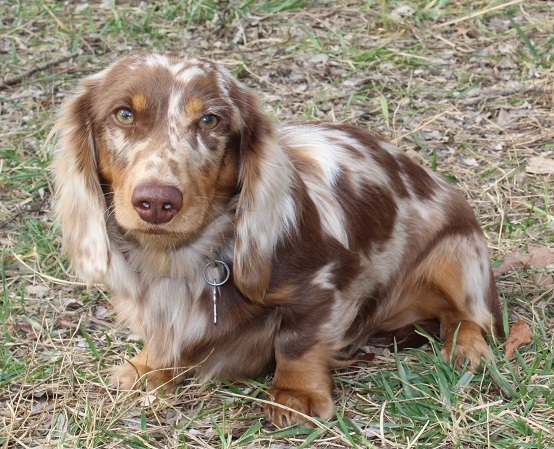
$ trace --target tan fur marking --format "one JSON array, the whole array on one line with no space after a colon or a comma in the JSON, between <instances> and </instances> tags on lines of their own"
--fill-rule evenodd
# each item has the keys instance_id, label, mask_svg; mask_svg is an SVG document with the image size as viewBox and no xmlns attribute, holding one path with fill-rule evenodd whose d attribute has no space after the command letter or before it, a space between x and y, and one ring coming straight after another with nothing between
<instances>
[{"instance_id":1,"label":"tan fur marking","mask_svg":"<svg viewBox=\"0 0 554 449\"><path fill-rule=\"evenodd\" d=\"M112 163L109 153L106 149L99 145L98 152L98 169L105 182L109 183L115 188L119 188L127 177L127 170L123 167Z\"/></svg>"},{"instance_id":2,"label":"tan fur marking","mask_svg":"<svg viewBox=\"0 0 554 449\"><path fill-rule=\"evenodd\" d=\"M460 323L450 323L446 329L446 338L442 352L444 357L448 360L451 358L456 367L462 368L467 360L469 370L474 373L478 371L482 358L489 359L489 348L483 336L481 328L477 323L470 321L464 321ZM451 351L454 346L454 352Z\"/></svg>"},{"instance_id":3,"label":"tan fur marking","mask_svg":"<svg viewBox=\"0 0 554 449\"><path fill-rule=\"evenodd\" d=\"M204 110L205 106L204 107L204 103L200 98L196 97L193 97L188 101L186 105L185 110L187 114L192 116L201 114Z\"/></svg>"},{"instance_id":4,"label":"tan fur marking","mask_svg":"<svg viewBox=\"0 0 554 449\"><path fill-rule=\"evenodd\" d=\"M488 346L484 339L481 327L476 323L470 320L471 314L468 308L459 265L455 262L437 258L434 263L428 263L426 269L429 273L420 277L414 282L408 284L402 291L402 299L395 310L381 327L387 330L404 326L416 322L429 319L439 319L441 328L441 336L445 341L443 353L447 360L451 357L456 367L462 367L467 359L469 371L475 372L479 367L482 357L488 358ZM453 339L458 329L454 352L452 355Z\"/></svg>"},{"instance_id":5,"label":"tan fur marking","mask_svg":"<svg viewBox=\"0 0 554 449\"><path fill-rule=\"evenodd\" d=\"M389 312L385 320L379 327L385 330L394 330L418 321L430 319L438 319L442 322L459 321L467 319L469 315L466 304L459 266L453 262L443 261L439 263L427 263L421 269L417 270L403 288L400 294L400 299L393 310Z\"/></svg>"},{"instance_id":6,"label":"tan fur marking","mask_svg":"<svg viewBox=\"0 0 554 449\"><path fill-rule=\"evenodd\" d=\"M141 112L145 110L147 106L147 100L144 94L140 93L133 95L131 102L132 107L135 112Z\"/></svg>"},{"instance_id":7,"label":"tan fur marking","mask_svg":"<svg viewBox=\"0 0 554 449\"><path fill-rule=\"evenodd\" d=\"M281 426L287 426L293 423L303 421L304 416L278 406L280 404L306 415L315 416L328 420L332 418L334 411L332 396L333 384L329 368L331 364L331 359L328 352L328 348L318 346L294 361L279 354L276 355L277 367L273 384L269 394L271 400L277 404L265 406L265 412L268 419Z\"/></svg>"},{"instance_id":8,"label":"tan fur marking","mask_svg":"<svg viewBox=\"0 0 554 449\"><path fill-rule=\"evenodd\" d=\"M136 388L145 383L148 390L162 389L165 391L170 391L178 384L180 377L175 375L175 369L154 369L150 366L155 366L156 362L153 358L152 354L145 345L143 350L137 355L122 365L114 368L110 383L121 389L128 390Z\"/></svg>"},{"instance_id":9,"label":"tan fur marking","mask_svg":"<svg viewBox=\"0 0 554 449\"><path fill-rule=\"evenodd\" d=\"M459 311L465 312L467 308L459 263L448 260L442 260L429 268L431 281L449 296L449 299L453 302L452 307Z\"/></svg>"}]
</instances>

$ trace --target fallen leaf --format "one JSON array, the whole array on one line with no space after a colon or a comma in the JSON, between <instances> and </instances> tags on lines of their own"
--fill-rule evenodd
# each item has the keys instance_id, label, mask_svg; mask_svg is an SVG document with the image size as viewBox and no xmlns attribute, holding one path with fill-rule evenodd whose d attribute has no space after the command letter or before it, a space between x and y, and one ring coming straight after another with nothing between
<instances>
[{"instance_id":1,"label":"fallen leaf","mask_svg":"<svg viewBox=\"0 0 554 449\"><path fill-rule=\"evenodd\" d=\"M554 248L546 246L542 246L538 247L529 247L528 251L530 258L529 265L538 268L545 268L554 262Z\"/></svg>"},{"instance_id":2,"label":"fallen leaf","mask_svg":"<svg viewBox=\"0 0 554 449\"><path fill-rule=\"evenodd\" d=\"M19 321L16 326L18 330L25 332L29 336L35 337L42 331L42 326L39 322L34 319L30 317L24 317L24 321Z\"/></svg>"},{"instance_id":3,"label":"fallen leaf","mask_svg":"<svg viewBox=\"0 0 554 449\"><path fill-rule=\"evenodd\" d=\"M463 163L468 166L479 166L479 164L475 158L462 158Z\"/></svg>"},{"instance_id":4,"label":"fallen leaf","mask_svg":"<svg viewBox=\"0 0 554 449\"><path fill-rule=\"evenodd\" d=\"M29 295L30 296L35 297L40 299L44 297L50 290L50 288L46 285L39 284L35 285L29 285L25 287L25 293Z\"/></svg>"},{"instance_id":5,"label":"fallen leaf","mask_svg":"<svg viewBox=\"0 0 554 449\"><path fill-rule=\"evenodd\" d=\"M65 300L63 304L65 309L68 310L76 310L84 306L83 302L75 298L70 298L66 300Z\"/></svg>"},{"instance_id":6,"label":"fallen leaf","mask_svg":"<svg viewBox=\"0 0 554 449\"><path fill-rule=\"evenodd\" d=\"M526 323L520 320L513 325L511 329L505 345L506 351L506 356L508 359L512 357L516 349L524 344L531 342L531 332Z\"/></svg>"},{"instance_id":7,"label":"fallen leaf","mask_svg":"<svg viewBox=\"0 0 554 449\"><path fill-rule=\"evenodd\" d=\"M541 273L543 274L537 274L532 277L534 281L538 286L546 288L554 284L554 278L552 275L545 273Z\"/></svg>"},{"instance_id":8,"label":"fallen leaf","mask_svg":"<svg viewBox=\"0 0 554 449\"><path fill-rule=\"evenodd\" d=\"M114 314L113 310L107 308L101 305L98 305L95 311L95 317L102 320Z\"/></svg>"},{"instance_id":9,"label":"fallen leaf","mask_svg":"<svg viewBox=\"0 0 554 449\"><path fill-rule=\"evenodd\" d=\"M499 112L497 120L497 124L502 127L505 127L510 124L513 120L513 115L503 109L502 108Z\"/></svg>"},{"instance_id":10,"label":"fallen leaf","mask_svg":"<svg viewBox=\"0 0 554 449\"><path fill-rule=\"evenodd\" d=\"M360 362L369 361L373 360L375 358L375 354L371 353L365 353L363 354L362 354L357 357L356 358L356 362Z\"/></svg>"},{"instance_id":11,"label":"fallen leaf","mask_svg":"<svg viewBox=\"0 0 554 449\"><path fill-rule=\"evenodd\" d=\"M152 393L148 393L143 396L140 402L143 407L149 407L156 403L159 399L158 395Z\"/></svg>"},{"instance_id":12,"label":"fallen leaf","mask_svg":"<svg viewBox=\"0 0 554 449\"><path fill-rule=\"evenodd\" d=\"M311 57L308 60L309 63L315 66L322 66L328 62L329 58L330 57L326 54L316 54Z\"/></svg>"},{"instance_id":13,"label":"fallen leaf","mask_svg":"<svg viewBox=\"0 0 554 449\"><path fill-rule=\"evenodd\" d=\"M554 159L549 159L544 157L536 156L537 157L532 157L528 160L525 171L528 173L539 174L554 174Z\"/></svg>"},{"instance_id":14,"label":"fallen leaf","mask_svg":"<svg viewBox=\"0 0 554 449\"><path fill-rule=\"evenodd\" d=\"M34 330L32 325L28 322L24 321L19 321L18 323L17 321L16 327L18 330L30 335L34 334Z\"/></svg>"},{"instance_id":15,"label":"fallen leaf","mask_svg":"<svg viewBox=\"0 0 554 449\"><path fill-rule=\"evenodd\" d=\"M391 12L390 17L394 21L399 23L404 22L407 18L412 16L415 14L415 10L411 6L405 5L400 5L395 8L394 11Z\"/></svg>"},{"instance_id":16,"label":"fallen leaf","mask_svg":"<svg viewBox=\"0 0 554 449\"><path fill-rule=\"evenodd\" d=\"M57 329L76 329L79 327L77 323L75 323L69 319L64 318L60 318L56 321L56 325L55 325Z\"/></svg>"},{"instance_id":17,"label":"fallen leaf","mask_svg":"<svg viewBox=\"0 0 554 449\"><path fill-rule=\"evenodd\" d=\"M125 340L128 342L137 342L141 341L141 337L137 334L129 334Z\"/></svg>"},{"instance_id":18,"label":"fallen leaf","mask_svg":"<svg viewBox=\"0 0 554 449\"><path fill-rule=\"evenodd\" d=\"M501 265L493 269L494 276L499 276L506 273L517 266L524 266L528 267L531 266L537 268L545 268L554 262L554 249L547 246L542 246L538 247L529 247L528 252L526 253L514 252L507 255Z\"/></svg>"}]
</instances>

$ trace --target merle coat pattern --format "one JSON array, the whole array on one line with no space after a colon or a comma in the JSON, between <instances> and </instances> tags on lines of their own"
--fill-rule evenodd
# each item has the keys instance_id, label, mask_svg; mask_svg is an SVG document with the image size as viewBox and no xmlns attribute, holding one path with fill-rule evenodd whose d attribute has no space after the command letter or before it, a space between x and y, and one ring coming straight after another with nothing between
<instances>
[{"instance_id":1,"label":"merle coat pattern","mask_svg":"<svg viewBox=\"0 0 554 449\"><path fill-rule=\"evenodd\" d=\"M77 94L65 104L55 130L60 136L54 168L56 187L56 213L63 231L64 247L77 274L88 283L103 283L112 293L112 300L121 319L145 341L141 353L114 370L113 382L123 388L134 388L144 379L151 388L174 385L190 370L203 380L216 376L243 378L275 371L265 415L279 426L298 421L306 414L328 419L334 414L331 371L379 332L394 332L419 321L438 320L446 354L461 365L466 359L473 370L489 352L483 333L502 332L497 294L490 267L486 242L470 207L461 194L374 133L344 124L312 123L277 127L264 113L254 92L235 80L227 70L208 60L169 54L149 53L125 57L101 72L82 80ZM204 268L212 260L226 261L231 270L231 279L218 289L216 325L213 318L212 289L204 280ZM222 274L211 264L206 275L215 279Z\"/></svg>"}]
</instances>

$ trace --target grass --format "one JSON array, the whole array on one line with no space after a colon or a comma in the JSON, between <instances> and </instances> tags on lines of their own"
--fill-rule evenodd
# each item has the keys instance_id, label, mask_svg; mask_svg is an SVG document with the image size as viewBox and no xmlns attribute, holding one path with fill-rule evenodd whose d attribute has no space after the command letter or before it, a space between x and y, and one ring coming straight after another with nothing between
<instances>
[{"instance_id":1,"label":"grass","mask_svg":"<svg viewBox=\"0 0 554 449\"><path fill-rule=\"evenodd\" d=\"M554 305L552 284L539 282L539 276L552 279L552 261L546 267L520 266L496 279L504 302L506 326L521 318L532 328L533 340L507 361L502 343L492 342L493 361L478 375L453 370L440 354L440 346L432 340L425 348L397 353L378 351L374 360L335 372L336 417L331 422L276 430L263 420L263 401L272 379L264 377L234 384L221 379L202 387L191 378L174 396L154 397L146 393L124 394L105 388L110 366L136 353L141 344L116 322L105 291L84 289L72 277L60 252L59 232L51 220L50 151L45 141L60 104L80 77L93 73L129 51L144 49L183 51L220 60L245 82L255 88L278 121L326 120L345 121L381 131L422 164L444 175L469 198L486 233L495 267L512 251L525 252L529 246L553 246L552 176L526 173L526 161L533 156L553 157L552 97L554 50L554 11L543 0L509 1L384 0L303 2L292 0L240 0L232 3L212 0L166 0L140 4L129 2L78 3L37 0L10 2L0 0L3 19L0 31L1 79L15 81L8 86L0 84L0 279L0 449L34 447L123 448L351 447L408 448L554 448Z\"/></svg>"}]
</instances>

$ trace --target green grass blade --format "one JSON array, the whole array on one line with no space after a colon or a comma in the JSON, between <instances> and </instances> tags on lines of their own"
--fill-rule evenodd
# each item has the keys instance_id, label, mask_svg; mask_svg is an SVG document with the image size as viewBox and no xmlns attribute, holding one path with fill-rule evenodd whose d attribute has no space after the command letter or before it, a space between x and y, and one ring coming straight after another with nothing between
<instances>
[{"instance_id":1,"label":"green grass blade","mask_svg":"<svg viewBox=\"0 0 554 449\"><path fill-rule=\"evenodd\" d=\"M233 444L235 446L253 441L263 427L262 421L257 421L248 428Z\"/></svg>"},{"instance_id":2,"label":"green grass blade","mask_svg":"<svg viewBox=\"0 0 554 449\"><path fill-rule=\"evenodd\" d=\"M516 30L519 35L527 47L529 51L535 60L539 60L540 58L538 53L533 43L532 42L518 24L514 21L512 17L508 17L508 18L512 25Z\"/></svg>"},{"instance_id":3,"label":"green grass blade","mask_svg":"<svg viewBox=\"0 0 554 449\"><path fill-rule=\"evenodd\" d=\"M86 330L83 325L79 325L79 331L84 338L92 354L98 361L102 361L102 358L95 345L90 336Z\"/></svg>"}]
</instances>

